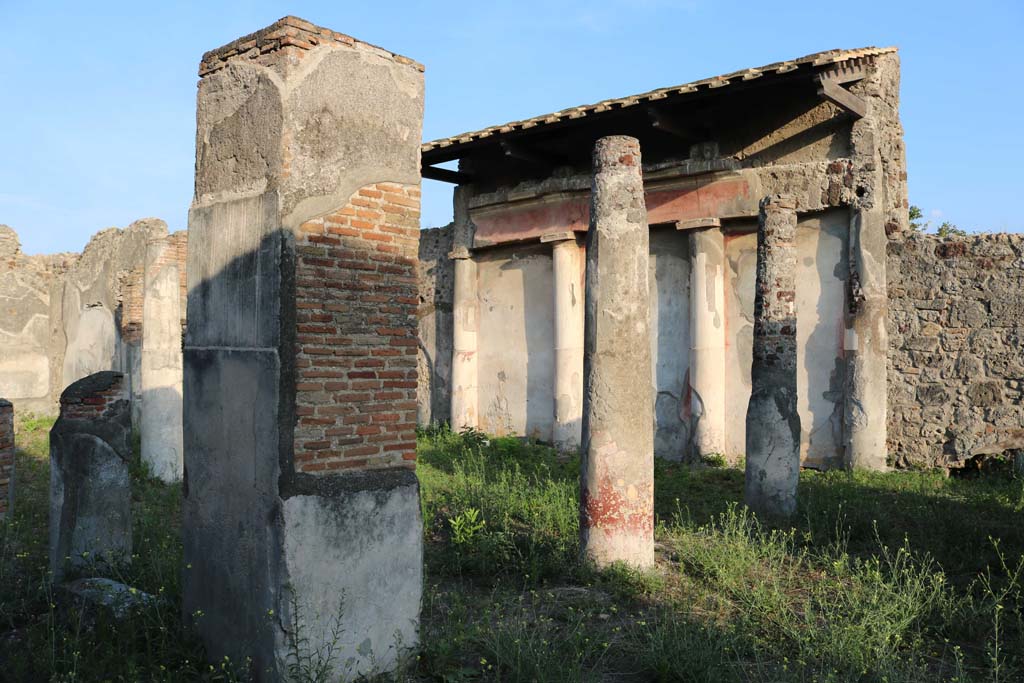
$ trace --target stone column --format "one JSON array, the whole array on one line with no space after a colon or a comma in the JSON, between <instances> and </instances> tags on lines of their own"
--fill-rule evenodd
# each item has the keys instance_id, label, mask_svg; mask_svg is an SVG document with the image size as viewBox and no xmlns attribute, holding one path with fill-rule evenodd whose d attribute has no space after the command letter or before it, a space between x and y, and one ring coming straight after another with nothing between
<instances>
[{"instance_id":1,"label":"stone column","mask_svg":"<svg viewBox=\"0 0 1024 683\"><path fill-rule=\"evenodd\" d=\"M166 235L151 237L147 242L144 281L141 374L141 389L142 410L140 421L141 443L141 458L153 475L168 483L181 480L183 467L182 424L182 345L180 305L180 282L176 247Z\"/></svg>"},{"instance_id":2,"label":"stone column","mask_svg":"<svg viewBox=\"0 0 1024 683\"><path fill-rule=\"evenodd\" d=\"M693 455L698 458L725 452L725 319L724 296L724 242L721 227L713 227L688 230L691 265L690 276L690 332L691 342L689 370Z\"/></svg>"},{"instance_id":3,"label":"stone column","mask_svg":"<svg viewBox=\"0 0 1024 683\"><path fill-rule=\"evenodd\" d=\"M795 244L797 219L793 197L779 195L762 199L760 206L756 271L751 392L746 419L746 449L745 502L757 514L768 517L786 517L795 513L800 462L800 420L797 407L797 356L796 333L797 316L795 296L796 250Z\"/></svg>"},{"instance_id":4,"label":"stone column","mask_svg":"<svg viewBox=\"0 0 1024 683\"><path fill-rule=\"evenodd\" d=\"M555 355L554 398L555 410L552 439L557 448L564 451L576 451L581 443L582 416L584 319L584 269L583 254L573 232L562 232L541 236L541 243L552 242Z\"/></svg>"},{"instance_id":5,"label":"stone column","mask_svg":"<svg viewBox=\"0 0 1024 683\"><path fill-rule=\"evenodd\" d=\"M478 427L478 346L479 314L477 266L472 256L473 231L468 212L468 201L471 190L465 187L458 187L454 195L455 212L454 247L449 256L454 262L453 324L453 355L451 371L451 426L453 430Z\"/></svg>"},{"instance_id":6,"label":"stone column","mask_svg":"<svg viewBox=\"0 0 1024 683\"><path fill-rule=\"evenodd\" d=\"M50 492L49 537L50 567L55 582L60 581L66 569L130 562L132 550L132 525L129 463L132 455L130 402L122 373L103 371L78 380L65 389L60 398L60 416L50 431Z\"/></svg>"},{"instance_id":7,"label":"stone column","mask_svg":"<svg viewBox=\"0 0 1024 683\"><path fill-rule=\"evenodd\" d=\"M407 650L417 648L422 582L422 528L415 466L417 259L418 254L423 68L409 59L290 16L204 56L200 69L195 196L189 217L188 322L185 347L184 613L193 621L211 659L251 660L256 681L286 681L292 651L327 656L331 680L349 681L394 669Z\"/></svg>"},{"instance_id":8,"label":"stone column","mask_svg":"<svg viewBox=\"0 0 1024 683\"><path fill-rule=\"evenodd\" d=\"M12 403L0 397L0 520L4 519L13 512L14 500L15 456L13 410Z\"/></svg>"},{"instance_id":9,"label":"stone column","mask_svg":"<svg viewBox=\"0 0 1024 683\"><path fill-rule=\"evenodd\" d=\"M875 122L867 117L854 122L851 136L856 186L865 190L852 201L849 239L849 262L847 326L844 346L847 374L844 420L847 466L877 470L887 470L887 381L888 351L887 314L888 310L886 208L882 203L886 195L884 169L891 165L882 161ZM908 209L899 206L899 211L905 216Z\"/></svg>"},{"instance_id":10,"label":"stone column","mask_svg":"<svg viewBox=\"0 0 1024 683\"><path fill-rule=\"evenodd\" d=\"M615 136L598 139L593 152L592 198L586 248L584 379L580 508L581 548L584 558L601 567L619 561L641 568L653 565L653 412L648 279L649 241L639 142L631 137Z\"/></svg>"}]
</instances>

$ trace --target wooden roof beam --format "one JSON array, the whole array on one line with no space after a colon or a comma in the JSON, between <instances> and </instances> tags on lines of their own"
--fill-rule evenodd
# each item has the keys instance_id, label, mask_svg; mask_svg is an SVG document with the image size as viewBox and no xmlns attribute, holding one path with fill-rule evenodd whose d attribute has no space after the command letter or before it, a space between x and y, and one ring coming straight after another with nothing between
<instances>
[{"instance_id":1,"label":"wooden roof beam","mask_svg":"<svg viewBox=\"0 0 1024 683\"><path fill-rule=\"evenodd\" d=\"M865 101L844 88L838 82L827 76L823 75L816 77L819 85L818 94L844 110L859 118L863 118L867 112L867 105Z\"/></svg>"},{"instance_id":2,"label":"wooden roof beam","mask_svg":"<svg viewBox=\"0 0 1024 683\"><path fill-rule=\"evenodd\" d=\"M466 184L472 181L472 175L463 172L427 165L421 167L421 174L423 178L451 183L457 185Z\"/></svg>"}]
</instances>

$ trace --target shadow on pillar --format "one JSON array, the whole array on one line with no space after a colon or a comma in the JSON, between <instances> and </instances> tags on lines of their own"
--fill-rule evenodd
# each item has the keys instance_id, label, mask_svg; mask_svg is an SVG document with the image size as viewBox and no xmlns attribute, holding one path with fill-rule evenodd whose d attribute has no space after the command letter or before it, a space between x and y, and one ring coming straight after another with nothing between
<instances>
[{"instance_id":1,"label":"shadow on pillar","mask_svg":"<svg viewBox=\"0 0 1024 683\"><path fill-rule=\"evenodd\" d=\"M399 468L316 475L295 470L294 443L297 377L295 302L295 263L290 231L266 231L257 246L231 259L216 273L190 286L183 377L184 464L182 515L184 553L183 612L204 642L212 661L226 656L236 663L251 659L251 673L256 681L286 680L289 653L296 647L313 653L333 642L333 672L343 680L392 668L406 649L417 647L422 578L422 537L418 481L413 469ZM192 211L193 248L230 248L209 237L225 218L218 210L255 221L267 218L251 208L265 199L258 197Z\"/></svg>"}]
</instances>

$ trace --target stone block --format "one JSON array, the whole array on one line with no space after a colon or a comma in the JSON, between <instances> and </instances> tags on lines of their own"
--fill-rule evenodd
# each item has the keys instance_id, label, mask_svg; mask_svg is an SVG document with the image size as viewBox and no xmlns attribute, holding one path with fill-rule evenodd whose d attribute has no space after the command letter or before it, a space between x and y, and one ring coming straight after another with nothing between
<instances>
[{"instance_id":1,"label":"stone block","mask_svg":"<svg viewBox=\"0 0 1024 683\"><path fill-rule=\"evenodd\" d=\"M76 570L98 564L116 565L130 561L132 541L129 463L131 456L131 413L121 373L106 371L87 376L71 385L60 395L61 414L50 433L50 531L49 535L50 567L55 582L59 581L67 570Z\"/></svg>"}]
</instances>

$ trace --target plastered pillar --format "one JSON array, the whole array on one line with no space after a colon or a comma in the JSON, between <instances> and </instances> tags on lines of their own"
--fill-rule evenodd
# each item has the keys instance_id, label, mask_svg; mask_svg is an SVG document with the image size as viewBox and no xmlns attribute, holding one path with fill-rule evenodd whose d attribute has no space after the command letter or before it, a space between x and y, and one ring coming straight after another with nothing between
<instances>
[{"instance_id":1,"label":"plastered pillar","mask_svg":"<svg viewBox=\"0 0 1024 683\"><path fill-rule=\"evenodd\" d=\"M478 427L478 351L479 313L477 265L472 255L473 227L468 214L468 201L472 191L467 187L458 187L454 195L455 222L453 249L449 256L454 262L453 311L453 345L451 399L451 427L455 430Z\"/></svg>"},{"instance_id":2,"label":"plastered pillar","mask_svg":"<svg viewBox=\"0 0 1024 683\"><path fill-rule=\"evenodd\" d=\"M644 568L654 563L653 536L653 410L648 278L649 238L638 140L623 135L599 139L594 148L590 221L586 249L584 380L580 508L581 551L585 559L600 567L619 562Z\"/></svg>"},{"instance_id":3,"label":"plastered pillar","mask_svg":"<svg viewBox=\"0 0 1024 683\"><path fill-rule=\"evenodd\" d=\"M417 292L423 68L413 60L292 16L204 55L198 84L195 193L188 220L188 321L184 354L183 614L214 662L226 657L245 666L255 683L294 681L297 652L324 667L323 679L354 682L396 670L417 647L423 572L423 537L418 480L416 476Z\"/></svg>"},{"instance_id":4,"label":"plastered pillar","mask_svg":"<svg viewBox=\"0 0 1024 683\"><path fill-rule=\"evenodd\" d=\"M165 235L147 239L144 284L141 377L142 410L140 420L141 456L152 474L166 482L180 481L183 472L182 387L183 374L179 272L175 244Z\"/></svg>"},{"instance_id":5,"label":"plastered pillar","mask_svg":"<svg viewBox=\"0 0 1024 683\"><path fill-rule=\"evenodd\" d=\"M855 199L851 209L847 325L844 343L847 375L844 421L847 466L876 470L887 470L887 360L888 348L887 317L888 303L886 266L888 238L885 230L886 212L882 202L885 196L885 180L876 127L872 120L865 118L854 123L852 132L853 156L858 185L866 191Z\"/></svg>"},{"instance_id":6,"label":"plastered pillar","mask_svg":"<svg viewBox=\"0 0 1024 683\"><path fill-rule=\"evenodd\" d=\"M724 296L724 242L721 227L712 227L688 230L689 251L691 260L690 281L690 335L691 341L689 371L693 455L698 458L725 452L725 319Z\"/></svg>"},{"instance_id":7,"label":"plastered pillar","mask_svg":"<svg viewBox=\"0 0 1024 683\"><path fill-rule=\"evenodd\" d=\"M584 256L573 232L562 232L542 236L541 243L552 243L555 356L554 395L555 410L552 439L558 449L566 451L578 450L581 441L582 415L584 323Z\"/></svg>"},{"instance_id":8,"label":"plastered pillar","mask_svg":"<svg viewBox=\"0 0 1024 683\"><path fill-rule=\"evenodd\" d=\"M760 204L757 256L751 384L752 389L746 419L746 448L745 503L758 514L767 517L789 517L796 511L800 456L800 420L797 407L797 355L796 332L797 318L795 292L797 218L794 198L782 195L767 197Z\"/></svg>"}]
</instances>

